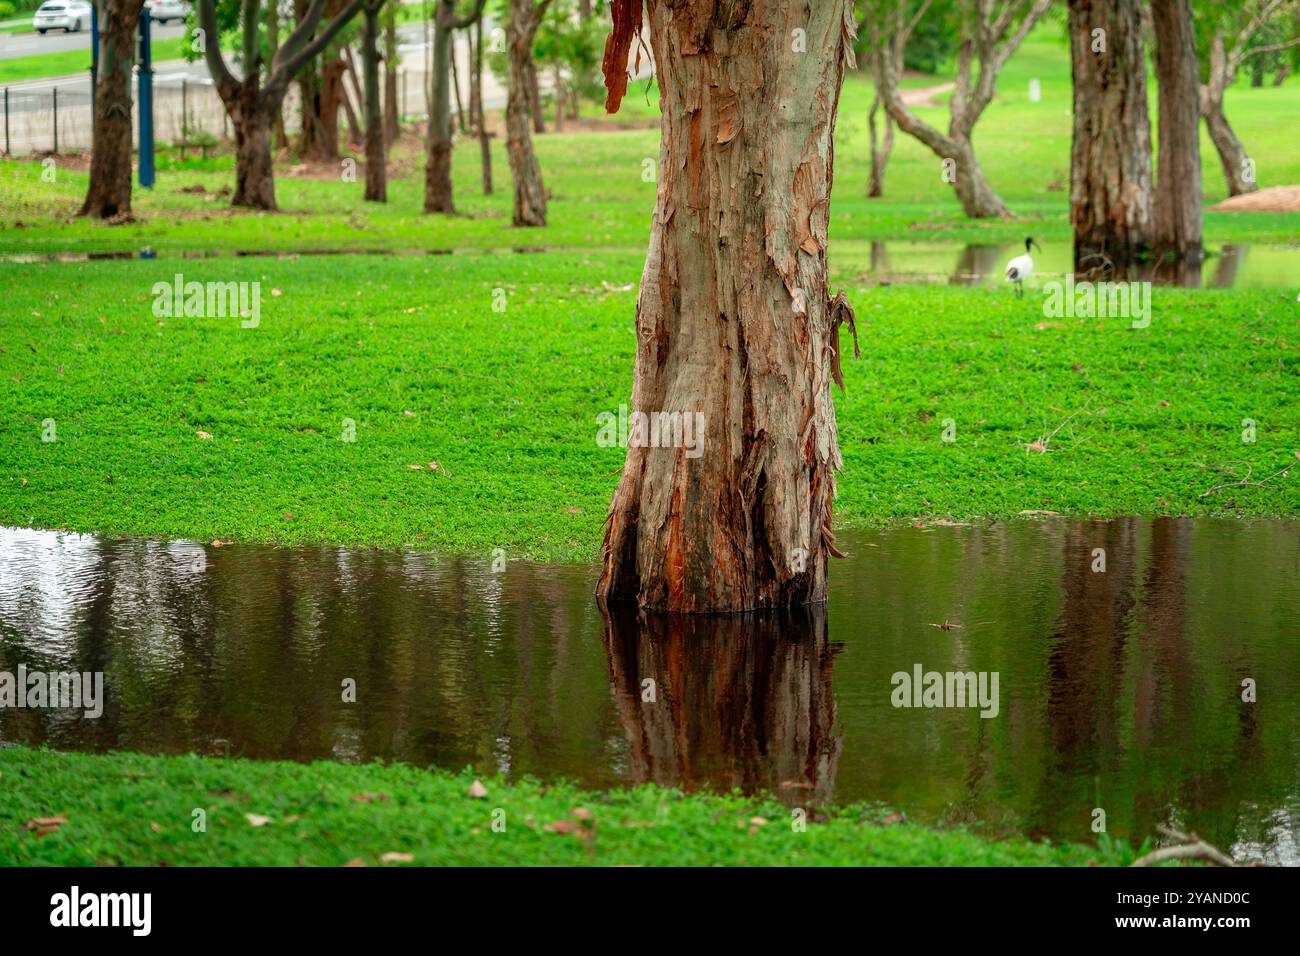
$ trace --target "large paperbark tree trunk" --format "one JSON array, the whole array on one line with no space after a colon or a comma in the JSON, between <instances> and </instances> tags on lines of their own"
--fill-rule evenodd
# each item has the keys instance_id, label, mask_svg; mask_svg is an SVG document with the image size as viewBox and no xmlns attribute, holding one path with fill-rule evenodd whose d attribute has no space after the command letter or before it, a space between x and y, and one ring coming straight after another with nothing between
<instances>
[{"instance_id":1,"label":"large paperbark tree trunk","mask_svg":"<svg viewBox=\"0 0 1300 956\"><path fill-rule=\"evenodd\" d=\"M385 131L381 107L379 55L379 9L384 0L372 0L364 6L363 65L364 83L366 181L364 200L386 203L386 174Z\"/></svg>"},{"instance_id":2,"label":"large paperbark tree trunk","mask_svg":"<svg viewBox=\"0 0 1300 956\"><path fill-rule=\"evenodd\" d=\"M544 226L546 222L546 198L540 169L533 147L530 125L532 109L529 72L533 62L532 49L535 33L551 0L509 0L509 18L506 38L508 93L506 110L507 154L514 185L513 208L513 225L523 227Z\"/></svg>"},{"instance_id":3,"label":"large paperbark tree trunk","mask_svg":"<svg viewBox=\"0 0 1300 956\"><path fill-rule=\"evenodd\" d=\"M1201 186L1199 82L1195 40L1190 0L1152 0L1151 9L1156 48L1156 72L1158 83L1158 162L1154 203L1155 248L1158 255L1198 261L1202 258L1202 191Z\"/></svg>"},{"instance_id":4,"label":"large paperbark tree trunk","mask_svg":"<svg viewBox=\"0 0 1300 956\"><path fill-rule=\"evenodd\" d=\"M1069 21L1072 55L1074 125L1071 158L1071 202L1075 268L1079 274L1124 273L1149 252L1152 236L1151 141L1140 5L1138 0L1069 0Z\"/></svg>"},{"instance_id":5,"label":"large paperbark tree trunk","mask_svg":"<svg viewBox=\"0 0 1300 956\"><path fill-rule=\"evenodd\" d=\"M92 154L87 195L78 214L103 219L124 218L131 216L132 136L132 71L134 63L136 26L142 9L142 0L105 0L101 3L100 40L100 57L93 122Z\"/></svg>"},{"instance_id":6,"label":"large paperbark tree trunk","mask_svg":"<svg viewBox=\"0 0 1300 956\"><path fill-rule=\"evenodd\" d=\"M599 594L606 599L636 601L644 608L689 612L734 611L824 601L828 555L835 553L831 525L839 453L831 385L838 377L839 323L852 317L843 298L828 295L826 248L837 102L855 31L849 0L772 0L760 5L741 0L659 0L649 6L650 35L660 91L661 149L656 207L637 308L637 355L632 397L633 412L700 416L694 452L676 442L628 440L625 467L609 511ZM607 105L615 107L626 89L627 30L641 19L617 3L605 64L607 83L617 73ZM816 54L792 51L793 29L805 29Z\"/></svg>"}]
</instances>

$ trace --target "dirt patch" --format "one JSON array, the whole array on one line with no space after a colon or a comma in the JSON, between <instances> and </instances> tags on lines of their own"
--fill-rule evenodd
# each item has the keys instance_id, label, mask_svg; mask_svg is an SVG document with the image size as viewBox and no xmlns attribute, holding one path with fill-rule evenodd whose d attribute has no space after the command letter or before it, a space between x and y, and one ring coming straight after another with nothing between
<instances>
[{"instance_id":1,"label":"dirt patch","mask_svg":"<svg viewBox=\"0 0 1300 956\"><path fill-rule=\"evenodd\" d=\"M1272 187L1230 198L1210 208L1216 211L1247 212L1300 212L1300 185Z\"/></svg>"},{"instance_id":2,"label":"dirt patch","mask_svg":"<svg viewBox=\"0 0 1300 956\"><path fill-rule=\"evenodd\" d=\"M943 105L934 98L955 89L955 82L947 82L927 87L904 89L900 90L900 96L904 105L910 108L924 107L933 108L938 108Z\"/></svg>"}]
</instances>

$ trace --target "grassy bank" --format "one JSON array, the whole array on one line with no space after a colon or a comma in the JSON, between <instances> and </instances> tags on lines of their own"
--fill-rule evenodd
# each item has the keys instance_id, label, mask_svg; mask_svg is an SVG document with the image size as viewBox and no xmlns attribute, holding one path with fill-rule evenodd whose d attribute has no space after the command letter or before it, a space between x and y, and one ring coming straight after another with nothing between
<instances>
[{"instance_id":1,"label":"grassy bank","mask_svg":"<svg viewBox=\"0 0 1300 956\"><path fill-rule=\"evenodd\" d=\"M632 253L490 255L0 264L6 300L0 326L0 523L193 538L420 546L446 552L586 560L594 557L624 452L597 444L597 415L628 403L634 355L633 308L642 259ZM860 289L841 275L857 308L864 359L844 362L847 392L835 398L845 465L835 517L840 524L882 523L916 517L1008 517L1030 509L1075 514L1294 514L1300 504L1300 484L1284 475L1259 483L1294 462L1300 445L1300 337L1293 298L1276 292L1154 290L1149 328L1133 329L1127 319L1044 317L1042 294L946 287ZM157 317L151 289L178 271L188 280L261 283L261 325L246 330L236 318ZM1242 441L1244 419L1255 421L1255 442ZM344 441L345 419L355 423L355 441ZM949 419L955 441L941 440Z\"/></svg>"},{"instance_id":2,"label":"grassy bank","mask_svg":"<svg viewBox=\"0 0 1300 956\"><path fill-rule=\"evenodd\" d=\"M485 797L469 797L472 777L399 765L296 764L192 757L155 757L136 754L80 755L17 748L0 750L0 865L465 865L984 865L1080 865L1130 862L1129 851L986 839L962 830L941 831L917 826L877 808L808 809L806 829L796 830L791 809L770 801L733 795L688 795L650 785L593 794L562 784L484 780ZM194 831L200 818L207 829Z\"/></svg>"}]
</instances>

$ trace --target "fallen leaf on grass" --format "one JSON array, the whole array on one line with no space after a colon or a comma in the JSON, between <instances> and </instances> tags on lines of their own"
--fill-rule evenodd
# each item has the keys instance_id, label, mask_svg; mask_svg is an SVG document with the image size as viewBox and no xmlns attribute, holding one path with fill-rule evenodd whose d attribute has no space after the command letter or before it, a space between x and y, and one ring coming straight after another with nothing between
<instances>
[{"instance_id":1,"label":"fallen leaf on grass","mask_svg":"<svg viewBox=\"0 0 1300 956\"><path fill-rule=\"evenodd\" d=\"M149 825L151 830L156 833L162 833L162 828L157 822L151 821Z\"/></svg>"},{"instance_id":2,"label":"fallen leaf on grass","mask_svg":"<svg viewBox=\"0 0 1300 956\"><path fill-rule=\"evenodd\" d=\"M389 800L389 796L383 793L363 792L352 795L352 800L356 802L384 802Z\"/></svg>"},{"instance_id":3,"label":"fallen leaf on grass","mask_svg":"<svg viewBox=\"0 0 1300 956\"><path fill-rule=\"evenodd\" d=\"M586 836L587 832L580 823L570 820L558 820L544 825L543 829L547 832L565 834L572 834L580 836Z\"/></svg>"},{"instance_id":4,"label":"fallen leaf on grass","mask_svg":"<svg viewBox=\"0 0 1300 956\"><path fill-rule=\"evenodd\" d=\"M592 819L593 815L592 811L588 808L584 807L576 807L571 812L573 817L581 821L586 821Z\"/></svg>"},{"instance_id":5,"label":"fallen leaf on grass","mask_svg":"<svg viewBox=\"0 0 1300 956\"><path fill-rule=\"evenodd\" d=\"M472 783L468 789L467 796L471 798L479 799L487 797L488 792L482 783L476 779Z\"/></svg>"},{"instance_id":6,"label":"fallen leaf on grass","mask_svg":"<svg viewBox=\"0 0 1300 956\"><path fill-rule=\"evenodd\" d=\"M341 865L344 867L366 867L367 865L365 861L359 858L355 858Z\"/></svg>"},{"instance_id":7,"label":"fallen leaf on grass","mask_svg":"<svg viewBox=\"0 0 1300 956\"><path fill-rule=\"evenodd\" d=\"M254 827L261 827L273 822L273 818L253 813L246 813L245 816L249 823Z\"/></svg>"},{"instance_id":8,"label":"fallen leaf on grass","mask_svg":"<svg viewBox=\"0 0 1300 956\"><path fill-rule=\"evenodd\" d=\"M413 862L414 858L413 854L409 853L391 851L383 853L381 857L381 862L388 863L408 863Z\"/></svg>"},{"instance_id":9,"label":"fallen leaf on grass","mask_svg":"<svg viewBox=\"0 0 1300 956\"><path fill-rule=\"evenodd\" d=\"M24 825L24 829L34 833L38 837L57 832L61 825L68 822L66 818L62 816L33 818Z\"/></svg>"},{"instance_id":10,"label":"fallen leaf on grass","mask_svg":"<svg viewBox=\"0 0 1300 956\"><path fill-rule=\"evenodd\" d=\"M210 440L213 438L212 434L202 430L198 430L196 433L197 437L203 440Z\"/></svg>"}]
</instances>

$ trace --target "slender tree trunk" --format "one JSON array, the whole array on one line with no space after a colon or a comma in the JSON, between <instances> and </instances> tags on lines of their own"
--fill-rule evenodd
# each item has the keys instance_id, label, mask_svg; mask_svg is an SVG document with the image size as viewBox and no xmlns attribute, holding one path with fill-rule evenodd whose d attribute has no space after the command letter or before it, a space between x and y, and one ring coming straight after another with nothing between
<instances>
[{"instance_id":1,"label":"slender tree trunk","mask_svg":"<svg viewBox=\"0 0 1300 956\"><path fill-rule=\"evenodd\" d=\"M555 132L562 132L563 128L565 104L565 95L561 67L557 64L553 68L553 75L555 94L555 108L556 112L555 127Z\"/></svg>"},{"instance_id":2,"label":"slender tree trunk","mask_svg":"<svg viewBox=\"0 0 1300 956\"><path fill-rule=\"evenodd\" d=\"M1155 245L1157 254L1198 261L1202 258L1202 212L1201 165L1199 147L1199 78L1190 0L1151 0L1153 31L1156 41L1156 70L1158 81L1158 164L1154 206Z\"/></svg>"},{"instance_id":3,"label":"slender tree trunk","mask_svg":"<svg viewBox=\"0 0 1300 956\"><path fill-rule=\"evenodd\" d=\"M482 96L483 54L483 22L480 16L475 25L474 56L473 110L476 116L477 130L480 151L483 194L488 195L493 193L491 151Z\"/></svg>"},{"instance_id":4,"label":"slender tree trunk","mask_svg":"<svg viewBox=\"0 0 1300 956\"><path fill-rule=\"evenodd\" d=\"M319 101L320 105L312 157L321 161L337 160L339 156L338 118L341 106L343 75L347 65L340 59L336 57L323 62L321 67Z\"/></svg>"},{"instance_id":5,"label":"slender tree trunk","mask_svg":"<svg viewBox=\"0 0 1300 956\"><path fill-rule=\"evenodd\" d=\"M357 146L359 138L365 135L358 114L358 107L364 111L364 93L360 91L350 55L345 60L346 67L344 71L344 77L351 77L351 85L347 82L340 84L340 97L348 123L348 136L346 141L349 146Z\"/></svg>"},{"instance_id":6,"label":"slender tree trunk","mask_svg":"<svg viewBox=\"0 0 1300 956\"><path fill-rule=\"evenodd\" d=\"M529 124L531 116L530 87L530 69L533 62L531 46L542 15L533 0L509 0L509 18L506 41L507 46L508 90L506 113L508 159L514 184L513 223L517 226L544 226L546 222L546 198L539 165L534 152Z\"/></svg>"},{"instance_id":7,"label":"slender tree trunk","mask_svg":"<svg viewBox=\"0 0 1300 956\"><path fill-rule=\"evenodd\" d=\"M877 93L868 115L868 122L870 137L870 171L867 198L878 198L883 196L883 184L886 168L892 152L894 135L893 122L887 111L884 114L884 133L882 138L878 131L877 115L883 102Z\"/></svg>"},{"instance_id":8,"label":"slender tree trunk","mask_svg":"<svg viewBox=\"0 0 1300 956\"><path fill-rule=\"evenodd\" d=\"M929 148L942 161L941 170L943 179L951 184L965 214L971 218L1010 217L1010 211L984 177L970 139L978 112L954 111L947 136L919 119L903 103L898 85L898 67L891 56L883 55L877 58L879 80L877 84L890 115L900 130L916 138Z\"/></svg>"},{"instance_id":9,"label":"slender tree trunk","mask_svg":"<svg viewBox=\"0 0 1300 956\"><path fill-rule=\"evenodd\" d=\"M1074 126L1071 159L1071 198L1075 268L1080 274L1093 274L1111 269L1124 273L1149 251L1152 235L1151 184L1151 143L1140 4L1137 0L1069 0L1069 20L1072 54Z\"/></svg>"},{"instance_id":10,"label":"slender tree trunk","mask_svg":"<svg viewBox=\"0 0 1300 956\"><path fill-rule=\"evenodd\" d=\"M436 23L433 46L432 75L432 96L427 135L426 181L424 208L425 213L454 213L451 176L452 133L450 113L450 82L451 30L446 27L440 13ZM440 8L445 0L439 0Z\"/></svg>"},{"instance_id":11,"label":"slender tree trunk","mask_svg":"<svg viewBox=\"0 0 1300 956\"><path fill-rule=\"evenodd\" d=\"M1235 196L1255 191L1257 187L1244 147L1236 135L1227 118L1224 109L1224 93L1230 81L1228 60L1222 33L1216 32L1211 39L1207 82L1199 87L1200 114L1205 118L1207 130L1219 156L1230 195Z\"/></svg>"},{"instance_id":12,"label":"slender tree trunk","mask_svg":"<svg viewBox=\"0 0 1300 956\"><path fill-rule=\"evenodd\" d=\"M1225 114L1222 99L1208 101L1203 112L1208 132L1221 160L1229 195L1235 196L1256 191L1258 185L1248 178L1248 159L1244 147L1233 130Z\"/></svg>"},{"instance_id":13,"label":"slender tree trunk","mask_svg":"<svg viewBox=\"0 0 1300 956\"><path fill-rule=\"evenodd\" d=\"M650 441L631 423L625 467L609 511L598 595L671 612L732 611L824 601L828 559L834 550L831 522L836 470L841 464L830 384L838 377L839 323L852 315L842 297L829 298L826 253L836 108L846 62L851 64L854 24L849 0L692 1L649 6L650 33L661 96L661 172L648 254L637 307L637 355L630 414L677 413L703 422L693 442L683 426L671 439L659 428ZM817 56L792 51L792 23L825 42ZM620 52L606 47L606 82Z\"/></svg>"},{"instance_id":14,"label":"slender tree trunk","mask_svg":"<svg viewBox=\"0 0 1300 956\"><path fill-rule=\"evenodd\" d=\"M530 49L528 59L524 65L526 73L528 94L534 132L541 134L545 132L544 117L538 75L535 62Z\"/></svg>"},{"instance_id":15,"label":"slender tree trunk","mask_svg":"<svg viewBox=\"0 0 1300 956\"><path fill-rule=\"evenodd\" d=\"M267 5L267 33L269 49L277 50L280 44L279 29L279 17L276 3L272 2ZM288 145L288 140L285 128L283 113L283 102L275 107L273 122L273 142L275 150L287 149Z\"/></svg>"},{"instance_id":16,"label":"slender tree trunk","mask_svg":"<svg viewBox=\"0 0 1300 956\"><path fill-rule=\"evenodd\" d=\"M364 30L362 51L364 76L366 184L364 200L386 203L386 176L385 137L380 103L379 34L379 3L364 7Z\"/></svg>"},{"instance_id":17,"label":"slender tree trunk","mask_svg":"<svg viewBox=\"0 0 1300 956\"><path fill-rule=\"evenodd\" d=\"M308 68L302 71L297 78L300 104L300 125L297 150L300 156L310 156L315 154L317 136L319 128L319 74L316 70Z\"/></svg>"},{"instance_id":18,"label":"slender tree trunk","mask_svg":"<svg viewBox=\"0 0 1300 956\"><path fill-rule=\"evenodd\" d=\"M1282 86L1292 70L1291 62L1283 61L1278 64L1272 86L1277 87Z\"/></svg>"},{"instance_id":19,"label":"slender tree trunk","mask_svg":"<svg viewBox=\"0 0 1300 956\"><path fill-rule=\"evenodd\" d=\"M453 93L455 104L456 123L461 133L467 133L468 129L464 107L461 94L458 63L455 50L453 32L450 44L450 54L451 88Z\"/></svg>"},{"instance_id":20,"label":"slender tree trunk","mask_svg":"<svg viewBox=\"0 0 1300 956\"><path fill-rule=\"evenodd\" d=\"M384 28L385 41L384 48L385 82L385 146L387 147L397 140L400 130L399 77L398 73L399 65L397 46L395 15L390 10Z\"/></svg>"},{"instance_id":21,"label":"slender tree trunk","mask_svg":"<svg viewBox=\"0 0 1300 956\"><path fill-rule=\"evenodd\" d=\"M126 218L131 216L132 138L132 72L134 61L136 24L142 8L142 0L106 0L99 5L103 15L100 24L100 59L93 124L93 142L88 190L79 214L101 219Z\"/></svg>"}]
</instances>

